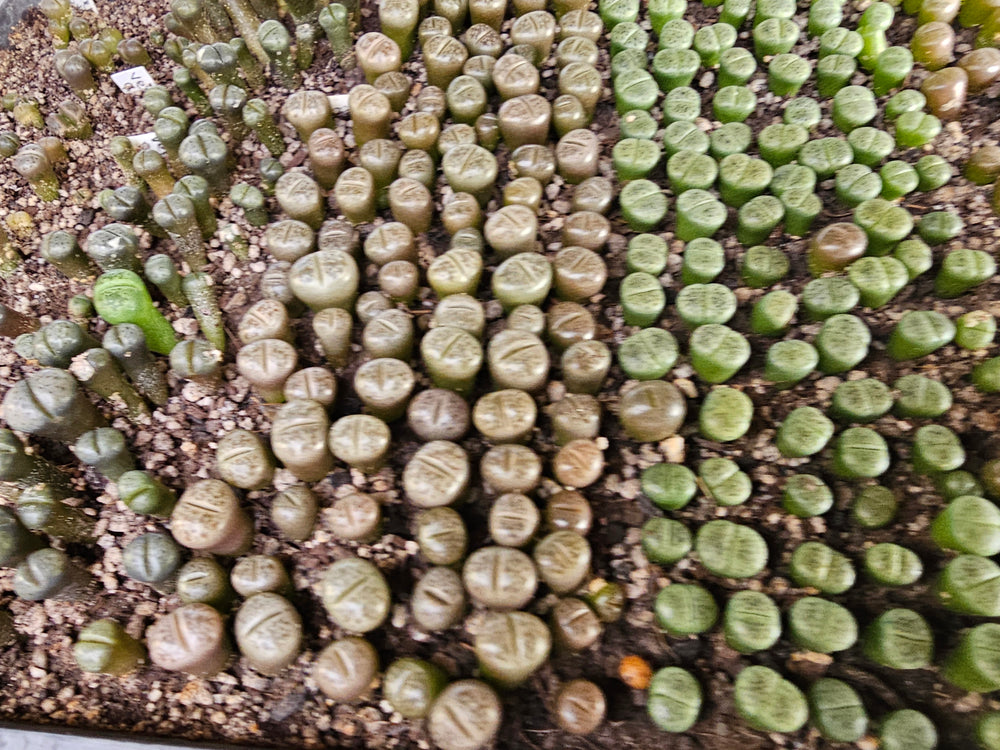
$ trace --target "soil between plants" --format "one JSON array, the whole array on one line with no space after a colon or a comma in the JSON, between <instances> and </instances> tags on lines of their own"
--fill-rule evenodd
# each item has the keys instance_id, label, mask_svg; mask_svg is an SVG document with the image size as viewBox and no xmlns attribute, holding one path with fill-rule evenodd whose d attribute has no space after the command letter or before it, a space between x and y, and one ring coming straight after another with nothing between
<instances>
[{"instance_id":1,"label":"soil between plants","mask_svg":"<svg viewBox=\"0 0 1000 750\"><path fill-rule=\"evenodd\" d=\"M616 366L602 394L608 465L601 483L585 490L596 514L591 540L595 576L625 585L628 601L624 619L607 627L599 645L579 655L558 654L523 687L503 694L505 716L497 748L648 748L667 743L678 750L832 746L808 728L795 735L767 735L751 730L734 714L731 685L736 674L751 662L773 666L803 686L823 675L843 678L859 690L873 719L902 706L925 710L940 728L942 749L972 746L969 728L978 709L998 706L989 698L963 695L942 683L935 670L895 671L874 666L855 648L831 658L796 651L785 638L772 651L744 658L727 647L718 631L702 638L668 639L656 628L651 609L655 594L669 581L700 581L723 603L729 592L750 587L771 594L783 608L805 593L786 578L789 553L804 540L823 540L858 561L866 545L891 540L916 550L927 571L918 585L895 591L860 582L839 600L854 612L862 627L890 606L909 606L927 617L935 629L938 655L951 648L960 629L979 621L948 614L937 605L927 585L946 558L930 540L926 527L944 502L927 480L913 476L908 463L910 436L922 422L885 416L873 425L890 441L894 465L882 482L902 493L901 514L890 527L866 533L851 522L848 510L856 486L831 479L825 453L811 461L782 459L773 445L774 428L795 406L827 406L840 377L814 375L790 391L778 393L760 377L767 340L751 336L754 358L730 383L753 398L754 426L745 438L725 445L702 440L692 419L706 390L683 359L669 378L689 395L689 420L680 436L641 446L623 437L614 414L624 377ZM80 504L97 517L98 543L67 549L92 572L102 588L88 602L25 602L12 597L12 570L0 570L0 603L14 615L20 640L0 652L0 719L257 745L311 748L425 748L431 745L420 723L405 721L378 697L352 705L335 705L321 696L308 674L314 655L337 635L313 588L332 560L354 554L374 560L388 577L395 597L390 622L370 635L386 666L395 657L413 655L434 660L456 678L476 673L471 644L478 618L442 634L428 634L416 629L406 607L415 573L424 567L410 530L414 514L401 495L398 477L418 443L404 426L396 426L390 466L369 477L340 468L314 487L326 507L348 484L380 496L386 519L382 538L374 545L340 544L319 521L314 537L300 545L281 540L266 518L271 491L246 494L258 530L253 552L280 555L292 574L305 627L305 650L293 666L271 679L238 662L212 680L195 679L148 666L122 678L82 674L73 661L72 644L79 629L94 618L114 617L138 638L157 617L177 606L177 599L129 579L122 570L120 549L138 534L165 526L127 511L96 474L81 471L66 448L44 440L30 442L77 477ZM22 267L3 281L0 301L45 321L65 317L68 298L87 291L87 285L67 280L38 257L40 237L57 228L85 235L109 221L95 202L98 191L122 182L106 147L111 136L149 132L153 123L136 98L120 92L101 74L99 92L88 105L96 132L91 140L66 142L71 160L58 168L63 190L58 204L41 204L8 164L0 162L0 220L21 209L36 222L30 236L14 239L25 257ZM694 526L718 516L750 524L765 536L772 552L768 569L756 579L740 582L711 577L690 557L670 568L648 564L639 546L639 526L659 513L640 493L638 472L659 460L685 461L689 466L716 455L732 457L754 478L754 496L740 508L718 508L702 497L674 516ZM128 437L139 462L176 489L213 473L215 440L236 426L266 433L272 408L261 404L232 365L236 346L229 344L224 386L215 391L171 377L171 400L143 426L106 411ZM904 310L930 306L952 317L978 308L1000 315L997 278L954 301L931 297L932 270L879 311L859 310L876 337L870 356L847 380L867 374L890 383L909 371L929 374L952 387L956 402L943 421L962 436L971 467L1000 454L997 432L1000 396L979 394L967 380L973 362L996 352L969 353L951 345L914 363L895 363L884 357L884 341ZM625 654L640 654L656 668L675 664L693 670L704 688L705 708L691 732L669 737L655 729L645 715L645 695L617 680L617 663ZM0 89L39 94L44 112L72 94L55 72L44 18L35 10L11 36L11 51L0 52ZM226 198L219 206L220 217L237 224L250 241L249 259L240 260L213 239L208 257L232 341L241 313L260 296L256 286L269 258L260 236ZM989 208L989 191L957 178L944 189L910 196L906 204L916 216L930 210L956 209L967 223L964 236L934 251L936 259L958 245L993 250L1000 228ZM594 734L580 739L556 729L547 710L561 681L582 676L598 682L608 696L608 721ZM961 121L949 124L931 147L959 169L974 147L998 141L996 87L968 103ZM601 339L614 346L629 333L616 302L629 232L613 208L613 235L604 253L611 277L603 296L591 301ZM804 520L788 516L779 505L784 478L800 470L818 472L834 486L838 502L826 517ZM84 14L96 28L106 23L146 42L168 5L159 0L139 4L98 2L99 15ZM302 87L345 94L360 74L339 68L322 42ZM547 189L539 225L549 253L557 247L572 191L556 178ZM750 306L765 290L741 289L737 269L740 250L728 224L723 233L728 262L721 281L735 289L741 306L733 327L745 331ZM604 152L600 172L611 177L610 151L619 136L609 88L594 121ZM809 278L804 263L804 240L774 238L792 259L792 274L777 287L799 292ZM750 85L759 95L759 109L748 121L755 131L780 118L781 100L769 94L761 72ZM483 543L490 496L480 490L463 507L473 546ZM31 370L4 340L0 346L0 394ZM659 232L670 241L671 257L663 280L672 304L683 246L672 238L673 211ZM239 146L237 179L257 184L256 164L265 153L253 139ZM302 364L321 364L306 319L295 324ZM360 410L348 387L354 369L340 373L341 395L333 417ZM198 332L193 315L159 301L182 335ZM847 216L823 183L824 212L816 226ZM305 161L305 149L283 124L290 147L282 160L289 168ZM546 459L554 455L546 419L530 444ZM425 260L446 247L446 236L436 228L421 248ZM153 78L171 87L169 60L154 51ZM24 143L43 135L15 125L9 113L0 111L0 129L15 129ZM684 345L687 337L670 304L663 323ZM891 30L894 42L909 39L914 20L902 19ZM718 11L692 4L693 21L711 23ZM426 294L411 309L424 321L435 302ZM529 609L543 615L555 598L542 592ZM492 332L503 326L498 304L486 304ZM541 398L543 405L561 397L562 384L555 379ZM276 109L288 92L274 86L263 95ZM713 75L703 72L696 82L710 103ZM552 97L556 80L550 63L543 73L543 89ZM365 29L376 28L375 4L363 4ZM471 436L462 443L476 461L484 446ZM810 339L819 326L799 325L793 335ZM601 70L609 87L607 47L602 44ZM277 490L295 481L287 472L278 472ZM336 125L353 146L344 112ZM420 86L419 56L407 68ZM825 102L822 132L833 130ZM923 153L912 149L900 157L913 162Z\"/></svg>"}]
</instances>

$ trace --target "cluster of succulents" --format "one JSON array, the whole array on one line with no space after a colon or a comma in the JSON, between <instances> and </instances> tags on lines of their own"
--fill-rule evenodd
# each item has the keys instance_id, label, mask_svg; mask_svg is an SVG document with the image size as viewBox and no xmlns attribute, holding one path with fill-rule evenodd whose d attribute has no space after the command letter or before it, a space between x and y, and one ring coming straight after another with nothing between
<instances>
[{"instance_id":1,"label":"cluster of succulents","mask_svg":"<svg viewBox=\"0 0 1000 750\"><path fill-rule=\"evenodd\" d=\"M750 361L754 341L766 350L763 379L779 390L791 388L815 371L828 375L854 372L869 355L874 338L857 306L876 311L936 264L934 249L960 236L964 222L952 211L927 211L916 221L899 199L946 185L953 175L943 157L910 151L931 144L945 121L960 116L971 77L980 93L998 78L1000 56L980 32L976 48L951 67L959 3L918 3L903 10L920 15L910 51L885 40L896 10L887 3L870 3L850 30L840 1L811 3L806 32L819 40L817 60L795 54L801 35L794 2L758 2L752 20L753 53L737 44L749 4L725 0L718 23L696 27L684 18L688 3L650 2L645 25L637 2L610 0L599 5L611 42L613 80L623 136L613 152L623 218L633 231L620 293L625 323L640 328L622 342L617 355L624 374L640 382L622 393L618 416L624 432L638 441L661 441L679 432L686 414L685 395L663 379L678 362L680 346L662 322L672 315L687 329L690 367L702 384L697 430L704 439L720 445L746 436L754 420L754 403L742 388L724 385ZM781 423L773 439L781 456L797 460L783 487L783 510L797 518L819 518L834 508L834 493L823 474L853 487L855 521L865 529L887 527L895 516L896 494L889 487L860 483L883 476L890 467L891 450L879 432L865 425L894 410L903 419L935 420L951 408L952 392L932 377L909 373L890 386L873 376L843 380L834 392L827 414L813 406L796 407ZM932 422L915 429L910 450L913 473L931 478L949 503L931 525L937 547L959 553L939 572L939 604L965 614L996 617L995 597L983 587L992 574L973 575L976 594L969 596L951 569L990 568L997 512L979 480L967 470L963 442L949 428ZM841 680L820 679L804 694L770 667L748 665L735 679L736 710L757 730L795 732L809 720L827 740L855 742L867 733L868 717L856 690ZM811 540L793 548L786 573L804 595L788 605L786 636L798 650L826 654L850 649L860 637L854 614L833 599L855 585L855 563L829 545ZM649 560L670 567L693 552L706 572L723 579L754 578L769 565L769 546L758 530L723 519L710 520L693 533L682 520L657 516L643 528L643 548ZM714 456L693 470L676 463L657 463L642 472L643 494L670 515L682 510L699 492L722 508L746 503L754 493L750 477L731 459ZM996 323L991 314L973 310L954 321L937 310L911 310L900 316L883 345L892 361L916 361L951 343L974 352L992 344ZM916 611L895 607L874 618L860 639L867 659L895 670L931 666L935 639L929 623ZM741 590L729 596L721 619L727 646L745 655L771 649L783 635L781 608L760 590ZM720 617L716 596L700 584L675 582L662 590L654 603L657 621L666 633L677 638L708 632ZM651 677L649 712L666 732L687 731L698 718L702 690L693 675L673 665ZM956 298L995 275L996 261L988 251L956 248L941 257L933 290L940 299ZM877 586L913 586L923 575L922 559L911 549L887 541L867 548L863 563L868 579ZM732 208L740 279L747 288L770 290L755 299L747 321L749 338L730 324L738 310L737 295L717 281L729 256L718 237ZM907 709L881 719L881 746L931 748L938 742L934 726L924 715ZM975 690L974 662L984 668L990 657L970 650L992 625L972 627L942 664L944 678L964 690ZM656 177L666 151L666 184L675 198L674 238L685 243L673 310L659 278L667 268L669 247L660 234L669 204ZM754 133L744 122L758 107L752 79L759 61L768 65L767 88L785 101L783 119ZM773 237L808 237L807 266L814 278L796 295L784 284L793 264ZM813 228L823 209L816 184L832 178L836 198L854 218ZM977 185L994 181L991 146L972 157L966 171ZM984 393L992 390L993 359L977 362L970 378ZM810 344L794 325L802 305L801 323L822 322ZM906 87L915 62L928 71L919 90ZM716 88L700 88L691 82L705 69L715 71ZM797 95L813 76L821 100ZM975 528L976 541L951 535L966 523ZM649 59L649 28L658 36L657 54ZM702 116L706 92L710 97L713 125ZM995 747L996 738L984 729L983 747ZM813 462L830 443L827 462ZM845 136L825 136L830 123Z\"/></svg>"},{"instance_id":2,"label":"cluster of succulents","mask_svg":"<svg viewBox=\"0 0 1000 750\"><path fill-rule=\"evenodd\" d=\"M959 434L937 422L952 406L952 392L931 376L912 372L889 383L857 371L876 349L895 363L917 362L952 344L969 353L971 382L983 393L1000 392L1000 357L987 358L997 323L987 311L909 310L875 333L866 320L932 271L935 298L956 299L996 276L991 252L955 246L965 227L958 213L903 203L949 184L952 167L931 148L946 122L1000 77L997 3L937 0L902 4L919 23L907 47L888 43L899 10L881 1L854 13L837 0L814 0L805 14L790 0L724 0L716 22L695 27L687 0L513 0L513 19L497 0L386 0L376 7L380 31L361 32L357 2L174 0L153 40L174 63L172 85L152 85L141 97L162 152L113 137L109 148L125 184L105 187L96 200L110 221L81 239L61 229L43 237L37 253L62 274L93 286L70 302L69 318L42 325L13 309L0 306L0 331L22 357L41 366L4 396L0 475L17 500L0 511L0 565L16 566L15 593L24 600L81 599L96 582L63 548L93 539L94 517L78 507L73 479L14 433L63 444L133 512L158 519L170 530L145 532L121 549L125 574L181 602L136 639L113 620L96 620L80 631L74 653L83 671L123 675L143 663L204 677L226 669L238 650L248 668L274 676L300 657L305 636L289 573L279 558L253 553L255 524L238 493L274 490L279 466L296 480L271 497L268 522L291 544L311 539L322 503L311 487L346 466L359 486L341 488L322 521L344 549L357 551L380 537L385 509L363 486L406 444L418 443L396 482L420 554L420 575L403 597L416 628L472 631L478 674L450 674L429 660L396 657L384 665L367 635L387 626L395 592L377 563L356 553L334 561L314 584L336 634L310 667L317 687L330 701L354 702L379 693L404 719L425 720L430 740L444 749L485 747L501 729L501 690L524 684L554 652L591 650L625 607L623 586L593 576L588 491L604 479L609 442L603 404L611 402L628 446L657 451L678 435L697 436L712 452L691 468L675 456L642 469L641 493L662 512L642 526L641 550L656 565L685 571L691 554L703 576L678 575L654 597L654 621L671 640L701 637L721 623L723 643L742 659L732 687L735 709L755 730L794 733L809 721L829 741L856 742L868 733L868 712L854 685L826 676L803 683L751 658L784 642L822 662L857 646L866 661L890 670L930 669L941 646L920 607L889 607L862 623L842 597L858 584L880 589L916 586L926 573L921 554L892 540L871 544L857 563L831 543L805 540L780 561L746 515L728 516L755 496L747 464L726 447L748 437L757 416L748 387L730 380L759 363L766 393L803 392L817 376L841 377L825 410L809 404L789 411L768 443L784 470L782 513L822 523L842 489L850 496L851 522L864 531L892 527L899 494L883 483L894 455L877 422L889 414L914 424L905 451L914 481L929 481L946 501L928 531L940 557L933 604L969 618L1000 617L1000 510L1000 463L970 464ZM259 282L260 295L238 322L235 366L271 416L268 435L237 428L217 439L215 478L191 482L178 495L137 462L107 413L143 424L172 397L158 354L181 380L217 388L230 346L205 247L213 236L244 260L248 241L216 212L227 198L262 235L271 260ZM0 132L0 151L43 202L61 199L56 167L68 159L62 139L90 137L85 103L116 64L150 65L146 46L111 29L95 31L62 0L43 0L59 73L75 94L44 117L35 101L12 94L2 100L19 125L54 133L24 146L14 132ZM686 732L702 716L703 686L696 671L674 663L656 670L633 656L622 661L621 679L644 691L651 720L665 732ZM942 678L961 691L1000 690L999 625L963 619L968 628L937 663ZM562 730L587 735L603 723L607 702L596 682L576 678L563 683L549 709ZM340 74L356 64L364 77L346 97L349 136L337 127L339 101L301 85L324 36ZM879 717L882 748L933 749L938 733L927 715L907 707ZM607 98L599 65L608 55L619 140L606 150L593 122ZM987 145L963 169L970 183L986 186L1000 178L1000 149ZM232 180L232 164L245 141L264 147L256 185ZM564 185L569 193L553 245L543 243L539 214ZM619 226L628 236L622 283L607 259L608 240ZM982 713L977 736L985 749L1000 747L1000 713ZM170 314L190 307L201 335L179 340ZM978 30L974 49L955 62L955 23ZM307 152L301 168L282 165L292 129ZM788 576L791 595L762 591L767 570ZM784 112L756 133L746 122L777 101ZM700 493L714 509L693 529L689 505ZM464 507L486 508L486 534L472 533ZM298 348L308 329L326 366L299 366L315 356ZM597 315L612 308L624 323L605 336ZM720 282L734 258L742 295ZM33 234L27 215L7 217L11 231ZM0 617L0 642L15 637L10 617ZM95 314L107 325L100 341L88 330ZM782 248L799 237L803 258Z\"/></svg>"}]
</instances>

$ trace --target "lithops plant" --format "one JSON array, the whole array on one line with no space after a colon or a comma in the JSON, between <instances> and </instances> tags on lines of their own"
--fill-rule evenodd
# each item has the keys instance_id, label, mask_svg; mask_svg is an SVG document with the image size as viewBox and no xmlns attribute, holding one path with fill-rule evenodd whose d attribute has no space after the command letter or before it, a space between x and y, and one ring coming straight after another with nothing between
<instances>
[{"instance_id":1,"label":"lithops plant","mask_svg":"<svg viewBox=\"0 0 1000 750\"><path fill-rule=\"evenodd\" d=\"M504 2L438 0L424 19L415 0L387 0L372 11L357 3L172 1L164 36L148 46L90 26L62 0L44 0L60 77L86 102L118 57L151 69L167 54L176 89L155 85L141 97L164 153L113 137L109 150L121 173L96 202L112 220L81 237L56 229L41 242L41 257L76 283L94 283L93 305L75 288L72 321L51 321L41 299L0 310L0 334L19 337L15 351L45 367L8 390L3 409L9 426L41 439L27 448L10 432L0 470L19 512L3 525L20 595L31 600L60 594L57 573L73 565L29 530L84 543L108 514L87 502L103 486L134 513L166 517L174 540L199 555L180 568L179 546L129 514L125 573L177 593L182 604L147 631L152 663L206 677L229 663L223 620L241 594L233 631L247 667L272 676L297 660L314 605L285 599L319 549L335 545L317 590L337 635L313 666L314 683L330 701L386 701L406 719L425 719L429 740L445 750L514 743L494 691L448 655L456 625L472 631L482 677L504 688L524 682L549 659L592 648L628 607L627 631L651 619L667 638L735 651L734 707L755 731L794 734L809 717L825 740L855 742L869 730L866 706L849 679L822 678L805 690L747 656L774 648L823 653L836 664L867 623L857 655L888 670L931 666L930 608L941 604L958 618L996 615L996 468L963 414L985 435L1000 371L986 299L996 269L975 201L951 211L955 199L997 179L997 154L972 129L965 187L934 193L953 179L953 164L934 152L1000 75L996 14L990 2L872 3L859 12L822 0L801 12L787 0L726 1L716 16L671 0L515 1L509 24ZM13 91L3 99L18 129L0 133L0 153L46 203L88 200L59 186L69 139L90 133L87 104L45 104ZM702 693L719 681L677 647L679 664L655 665L637 680L653 723L665 732L686 732L719 702ZM530 679L561 731L594 733L607 712L599 658L566 685ZM991 630L977 623L941 659L943 677L962 690L992 690ZM936 587L922 609L854 614L839 597L914 585L925 575ZM872 720L883 747L932 747L937 731L926 716L906 708ZM661 565L652 619L637 612L637 591L587 536L622 545L632 566ZM118 629L82 636L97 671L124 672L138 656ZM37 227L64 226L46 205L9 215L0 243L15 261ZM405 626L411 624L442 639L447 676L380 631ZM929 544L880 541L856 550L846 525L892 535L928 508ZM608 516L610 496L633 500L637 529L621 533ZM47 440L68 444L89 472L61 471L40 456L67 457ZM206 554L242 556L253 546L255 525L266 539L228 572ZM326 93L353 63L361 67L344 100ZM245 307L236 354L228 349L229 312ZM178 432L181 453L161 464L164 431ZM216 440L215 480L200 470L206 440ZM90 319L94 311L111 325L98 348ZM46 125L59 137L22 144L27 132ZM397 562L419 559L409 591ZM797 587L771 600L772 582L788 579ZM986 748L993 723L986 715L977 729ZM917 15L910 39L896 12ZM306 150L284 157L294 133ZM789 546L783 524L803 531ZM919 485L921 503L900 502Z\"/></svg>"}]
</instances>

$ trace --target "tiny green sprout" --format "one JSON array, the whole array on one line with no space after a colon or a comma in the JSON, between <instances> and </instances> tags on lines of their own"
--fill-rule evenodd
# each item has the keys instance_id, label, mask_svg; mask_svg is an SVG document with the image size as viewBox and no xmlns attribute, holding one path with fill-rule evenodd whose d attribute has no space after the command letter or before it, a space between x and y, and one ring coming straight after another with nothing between
<instances>
[{"instance_id":1,"label":"tiny green sprout","mask_svg":"<svg viewBox=\"0 0 1000 750\"><path fill-rule=\"evenodd\" d=\"M146 48L138 37L131 37L120 41L116 48L116 52L123 61L132 66L145 66L151 64L151 58Z\"/></svg>"},{"instance_id":2,"label":"tiny green sprout","mask_svg":"<svg viewBox=\"0 0 1000 750\"><path fill-rule=\"evenodd\" d=\"M200 175L189 174L180 178L174 185L173 192L190 200L193 204L201 234L204 239L212 237L218 229L218 223L214 208L211 202L212 192L211 187L206 179Z\"/></svg>"},{"instance_id":3,"label":"tiny green sprout","mask_svg":"<svg viewBox=\"0 0 1000 750\"><path fill-rule=\"evenodd\" d=\"M124 136L113 136L109 142L109 150L112 156L125 178L127 183L133 187L138 187L143 184L143 180L134 169L133 162L136 152L130 140Z\"/></svg>"},{"instance_id":4,"label":"tiny green sprout","mask_svg":"<svg viewBox=\"0 0 1000 750\"><path fill-rule=\"evenodd\" d=\"M792 683L782 678L779 673L767 667L754 665L747 667L737 676L734 687L734 700L737 711L752 727L764 731L790 733L798 731L808 720L808 704L802 692Z\"/></svg>"},{"instance_id":5,"label":"tiny green sprout","mask_svg":"<svg viewBox=\"0 0 1000 750\"><path fill-rule=\"evenodd\" d=\"M186 137L189 125L187 115L180 107L167 107L156 116L153 129L158 140L163 146L171 160L176 160L178 156L178 149L182 140Z\"/></svg>"},{"instance_id":6,"label":"tiny green sprout","mask_svg":"<svg viewBox=\"0 0 1000 750\"><path fill-rule=\"evenodd\" d=\"M211 89L209 93L209 103L216 114L222 117L236 142L242 141L246 131L242 116L242 112L247 101L247 91L239 85L221 84Z\"/></svg>"},{"instance_id":7,"label":"tiny green sprout","mask_svg":"<svg viewBox=\"0 0 1000 750\"><path fill-rule=\"evenodd\" d=\"M99 71L105 73L109 73L113 71L113 61L115 48L105 43L102 39L91 37L80 41L78 45L79 53L85 58Z\"/></svg>"},{"instance_id":8,"label":"tiny green sprout","mask_svg":"<svg viewBox=\"0 0 1000 750\"><path fill-rule=\"evenodd\" d=\"M32 98L26 97L19 97L11 110L16 123L25 127L40 129L46 126L37 101Z\"/></svg>"},{"instance_id":9,"label":"tiny green sprout","mask_svg":"<svg viewBox=\"0 0 1000 750\"><path fill-rule=\"evenodd\" d=\"M218 85L228 85L239 86L240 82L236 52L231 45L225 42L217 42L212 44L208 44L199 48L196 53L196 59L199 66L212 77L213 81Z\"/></svg>"},{"instance_id":10,"label":"tiny green sprout","mask_svg":"<svg viewBox=\"0 0 1000 750\"><path fill-rule=\"evenodd\" d=\"M135 153L132 162L132 167L135 174L147 183L157 198L161 199L170 194L174 187L174 178L170 173L165 160L159 153L151 149L143 149Z\"/></svg>"},{"instance_id":11,"label":"tiny green sprout","mask_svg":"<svg viewBox=\"0 0 1000 750\"><path fill-rule=\"evenodd\" d=\"M6 158L14 155L21 146L21 142L18 136L12 131L0 131L0 157Z\"/></svg>"},{"instance_id":12,"label":"tiny green sprout","mask_svg":"<svg viewBox=\"0 0 1000 750\"><path fill-rule=\"evenodd\" d=\"M166 319L154 306L148 290L143 281L136 273L125 269L115 269L106 272L99 277L94 286L94 299L95 309L102 318L111 324L132 323L141 327L151 350L168 355L177 340L172 327Z\"/></svg>"}]
</instances>

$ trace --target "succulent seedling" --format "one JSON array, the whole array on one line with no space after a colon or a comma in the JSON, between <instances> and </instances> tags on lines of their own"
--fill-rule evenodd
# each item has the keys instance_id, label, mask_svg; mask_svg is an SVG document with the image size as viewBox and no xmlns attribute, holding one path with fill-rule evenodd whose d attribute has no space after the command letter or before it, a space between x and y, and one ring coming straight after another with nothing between
<instances>
[{"instance_id":1,"label":"succulent seedling","mask_svg":"<svg viewBox=\"0 0 1000 750\"><path fill-rule=\"evenodd\" d=\"M138 640L131 637L119 623L110 619L101 619L90 623L81 630L72 650L78 666L85 672L120 675L133 671L145 658L145 650Z\"/></svg>"}]
</instances>

